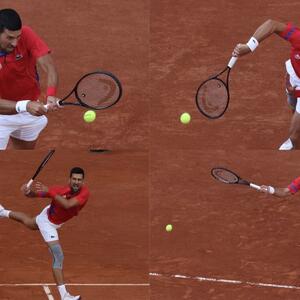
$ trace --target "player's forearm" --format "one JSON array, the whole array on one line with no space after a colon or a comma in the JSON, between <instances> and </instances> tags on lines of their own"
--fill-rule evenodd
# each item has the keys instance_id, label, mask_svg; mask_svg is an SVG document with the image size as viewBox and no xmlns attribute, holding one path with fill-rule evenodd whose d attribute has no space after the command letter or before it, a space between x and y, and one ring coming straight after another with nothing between
<instances>
[{"instance_id":1,"label":"player's forearm","mask_svg":"<svg viewBox=\"0 0 300 300\"><path fill-rule=\"evenodd\" d=\"M37 61L40 66L47 75L47 86L50 87L57 87L58 83L58 74L53 60L50 54L48 54L44 56L39 58Z\"/></svg>"},{"instance_id":2,"label":"player's forearm","mask_svg":"<svg viewBox=\"0 0 300 300\"><path fill-rule=\"evenodd\" d=\"M269 36L274 33L278 34L283 31L284 31L286 25L282 23L272 20L268 20L265 22L260 26L257 29L253 35L253 37L257 39L258 42L260 42L267 38Z\"/></svg>"},{"instance_id":3,"label":"player's forearm","mask_svg":"<svg viewBox=\"0 0 300 300\"><path fill-rule=\"evenodd\" d=\"M17 102L3 99L0 99L0 114L10 115L15 114L17 113L16 108L16 103Z\"/></svg>"},{"instance_id":4,"label":"player's forearm","mask_svg":"<svg viewBox=\"0 0 300 300\"><path fill-rule=\"evenodd\" d=\"M277 197L283 198L291 195L291 193L289 189L287 188L274 188L275 191L274 191L273 195Z\"/></svg>"},{"instance_id":5,"label":"player's forearm","mask_svg":"<svg viewBox=\"0 0 300 300\"><path fill-rule=\"evenodd\" d=\"M66 209L68 209L70 207L69 202L68 200L67 200L63 197L59 195L55 195L54 200L60 204L60 205Z\"/></svg>"}]
</instances>

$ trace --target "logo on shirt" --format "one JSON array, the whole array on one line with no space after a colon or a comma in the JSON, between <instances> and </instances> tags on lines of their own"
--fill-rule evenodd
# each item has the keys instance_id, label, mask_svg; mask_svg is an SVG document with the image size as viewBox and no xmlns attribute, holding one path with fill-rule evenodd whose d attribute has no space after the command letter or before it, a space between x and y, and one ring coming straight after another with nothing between
<instances>
[{"instance_id":1,"label":"logo on shirt","mask_svg":"<svg viewBox=\"0 0 300 300\"><path fill-rule=\"evenodd\" d=\"M16 60L17 61L23 58L23 55L21 54L16 54L15 58Z\"/></svg>"},{"instance_id":2,"label":"logo on shirt","mask_svg":"<svg viewBox=\"0 0 300 300\"><path fill-rule=\"evenodd\" d=\"M298 54L297 53L294 57L296 58L294 59L300 60L300 55Z\"/></svg>"}]
</instances>

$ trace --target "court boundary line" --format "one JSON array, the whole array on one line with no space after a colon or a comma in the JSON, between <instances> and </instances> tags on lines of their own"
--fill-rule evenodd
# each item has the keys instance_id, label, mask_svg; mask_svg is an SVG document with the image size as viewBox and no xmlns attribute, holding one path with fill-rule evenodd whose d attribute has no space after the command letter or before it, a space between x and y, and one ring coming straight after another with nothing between
<instances>
[{"instance_id":1,"label":"court boundary line","mask_svg":"<svg viewBox=\"0 0 300 300\"><path fill-rule=\"evenodd\" d=\"M234 280L221 278L217 278L200 276L192 276L176 274L177 275L171 275L156 273L149 273L150 276L175 278L178 279L188 279L203 282L203 281L221 283L229 284L242 285L249 285L259 287L277 288L290 289L300 290L300 286L288 285L269 283L256 282L248 281Z\"/></svg>"},{"instance_id":2,"label":"court boundary line","mask_svg":"<svg viewBox=\"0 0 300 300\"><path fill-rule=\"evenodd\" d=\"M48 298L48 300L54 300L54 298L48 285L43 285L43 289L45 293Z\"/></svg>"},{"instance_id":3,"label":"court boundary line","mask_svg":"<svg viewBox=\"0 0 300 300\"><path fill-rule=\"evenodd\" d=\"M150 286L150 283L67 283L64 285L69 286L115 286L121 286L119 287L126 286ZM56 286L56 284L54 283L0 283L0 287L21 287L38 286L36 287L47 286Z\"/></svg>"}]
</instances>

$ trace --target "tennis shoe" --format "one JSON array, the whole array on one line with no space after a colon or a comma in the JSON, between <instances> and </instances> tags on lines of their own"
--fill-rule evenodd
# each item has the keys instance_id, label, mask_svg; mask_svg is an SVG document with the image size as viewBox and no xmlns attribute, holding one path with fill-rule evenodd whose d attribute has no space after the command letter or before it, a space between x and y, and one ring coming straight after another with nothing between
<instances>
[{"instance_id":1,"label":"tennis shoe","mask_svg":"<svg viewBox=\"0 0 300 300\"><path fill-rule=\"evenodd\" d=\"M68 293L66 293L63 298L62 300L80 300L81 298L81 296L80 295L76 296L73 296Z\"/></svg>"},{"instance_id":2,"label":"tennis shoe","mask_svg":"<svg viewBox=\"0 0 300 300\"><path fill-rule=\"evenodd\" d=\"M279 148L279 150L292 150L293 148L293 144L291 140L290 139L290 138L286 140Z\"/></svg>"},{"instance_id":3,"label":"tennis shoe","mask_svg":"<svg viewBox=\"0 0 300 300\"><path fill-rule=\"evenodd\" d=\"M1 204L0 207L0 218L4 218L5 217L4 213L5 209Z\"/></svg>"}]
</instances>

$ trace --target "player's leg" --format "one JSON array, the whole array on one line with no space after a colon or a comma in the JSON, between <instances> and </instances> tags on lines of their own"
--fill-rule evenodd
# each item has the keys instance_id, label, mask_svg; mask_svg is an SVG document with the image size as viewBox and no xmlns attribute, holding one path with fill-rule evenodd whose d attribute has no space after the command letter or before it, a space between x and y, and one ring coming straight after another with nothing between
<instances>
[{"instance_id":1,"label":"player's leg","mask_svg":"<svg viewBox=\"0 0 300 300\"><path fill-rule=\"evenodd\" d=\"M296 112L297 99L293 94L289 92L287 88L286 89L287 101L288 105L291 110L291 111L294 116L295 110ZM282 143L280 147L279 146L279 150L290 150L294 149L294 146L292 141L290 137L283 143Z\"/></svg>"},{"instance_id":2,"label":"player's leg","mask_svg":"<svg viewBox=\"0 0 300 300\"><path fill-rule=\"evenodd\" d=\"M30 150L34 149L37 142L37 140L31 141L26 141L15 138L11 136L10 139L10 143L8 149L23 150Z\"/></svg>"},{"instance_id":3,"label":"player's leg","mask_svg":"<svg viewBox=\"0 0 300 300\"><path fill-rule=\"evenodd\" d=\"M0 150L6 150L7 148L10 136L11 133L17 129L17 115L0 115Z\"/></svg>"},{"instance_id":4,"label":"player's leg","mask_svg":"<svg viewBox=\"0 0 300 300\"><path fill-rule=\"evenodd\" d=\"M60 244L57 230L58 226L50 222L48 218L47 211L50 207L48 205L36 218L36 222L43 237L49 248L53 261L52 269L53 275L59 291L62 300L79 300L81 296L72 296L68 293L64 284L63 267L63 263L64 257L62 249Z\"/></svg>"},{"instance_id":5,"label":"player's leg","mask_svg":"<svg viewBox=\"0 0 300 300\"><path fill-rule=\"evenodd\" d=\"M47 118L44 116L38 116L40 117L33 116L27 113L20 114L20 124L18 129L11 133L11 145L13 149L23 149L25 150L34 149L38 138L41 131L46 127L47 123Z\"/></svg>"},{"instance_id":6,"label":"player's leg","mask_svg":"<svg viewBox=\"0 0 300 300\"><path fill-rule=\"evenodd\" d=\"M290 139L293 145L293 149L300 149L300 103L297 103L297 107L295 113L294 113L291 121L290 130ZM299 107L299 113L298 110L298 105ZM298 102L300 102L299 100Z\"/></svg>"},{"instance_id":7,"label":"player's leg","mask_svg":"<svg viewBox=\"0 0 300 300\"><path fill-rule=\"evenodd\" d=\"M22 212L17 212L5 209L1 204L0 206L0 217L5 217L18 222L24 225L28 228L32 230L37 230L38 228L38 227L35 221L35 218L33 218L29 216Z\"/></svg>"}]
</instances>

